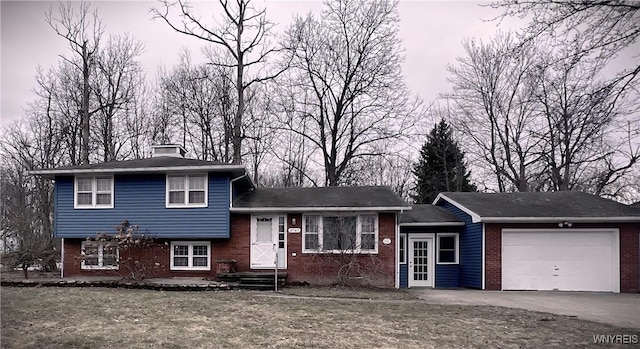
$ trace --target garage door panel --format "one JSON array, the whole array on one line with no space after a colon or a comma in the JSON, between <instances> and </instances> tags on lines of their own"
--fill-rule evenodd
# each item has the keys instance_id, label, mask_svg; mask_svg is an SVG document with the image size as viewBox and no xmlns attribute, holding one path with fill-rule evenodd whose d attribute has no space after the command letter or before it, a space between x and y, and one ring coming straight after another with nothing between
<instances>
[{"instance_id":1,"label":"garage door panel","mask_svg":"<svg viewBox=\"0 0 640 349\"><path fill-rule=\"evenodd\" d=\"M502 235L502 287L506 290L551 290L584 291L619 291L619 266L617 232L611 230L607 231L569 231L565 230L553 231L505 231Z\"/></svg>"}]
</instances>

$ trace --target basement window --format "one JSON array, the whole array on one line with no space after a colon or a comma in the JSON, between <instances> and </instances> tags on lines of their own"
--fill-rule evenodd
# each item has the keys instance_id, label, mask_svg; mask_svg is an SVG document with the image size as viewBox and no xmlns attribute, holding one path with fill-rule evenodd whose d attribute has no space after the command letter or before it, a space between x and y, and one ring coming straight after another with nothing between
<instances>
[{"instance_id":1,"label":"basement window","mask_svg":"<svg viewBox=\"0 0 640 349\"><path fill-rule=\"evenodd\" d=\"M196 242L180 241L173 241L171 244L171 257L170 270L210 270L210 242L200 241Z\"/></svg>"},{"instance_id":2,"label":"basement window","mask_svg":"<svg viewBox=\"0 0 640 349\"><path fill-rule=\"evenodd\" d=\"M117 242L84 241L83 240L81 250L81 269L105 269L114 270L118 269L119 253Z\"/></svg>"}]
</instances>

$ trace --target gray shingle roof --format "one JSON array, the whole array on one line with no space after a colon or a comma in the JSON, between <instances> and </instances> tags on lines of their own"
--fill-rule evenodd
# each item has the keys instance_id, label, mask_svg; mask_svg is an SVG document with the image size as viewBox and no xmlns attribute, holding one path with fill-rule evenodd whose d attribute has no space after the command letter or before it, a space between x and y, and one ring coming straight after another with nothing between
<instances>
[{"instance_id":1,"label":"gray shingle roof","mask_svg":"<svg viewBox=\"0 0 640 349\"><path fill-rule=\"evenodd\" d=\"M409 205L388 187L380 186L363 186L361 187L313 187L299 188L257 188L252 191L241 194L233 201L233 209L237 211L248 211L260 209L264 210L275 209L282 209L306 211L314 210L367 209L382 209L393 210L408 209Z\"/></svg>"},{"instance_id":2,"label":"gray shingle roof","mask_svg":"<svg viewBox=\"0 0 640 349\"><path fill-rule=\"evenodd\" d=\"M440 193L441 197L455 202L480 217L503 218L541 218L568 217L596 219L603 219L622 218L619 220L640 221L640 209L636 208L590 194L574 191L559 192L511 193L476 193L458 192Z\"/></svg>"},{"instance_id":3,"label":"gray shingle roof","mask_svg":"<svg viewBox=\"0 0 640 349\"><path fill-rule=\"evenodd\" d=\"M400 224L419 224L423 223L427 224L438 223L443 223L454 224L463 223L463 221L459 219L453 214L441 207L430 205L432 204L413 204L411 210L405 211L400 215Z\"/></svg>"}]
</instances>

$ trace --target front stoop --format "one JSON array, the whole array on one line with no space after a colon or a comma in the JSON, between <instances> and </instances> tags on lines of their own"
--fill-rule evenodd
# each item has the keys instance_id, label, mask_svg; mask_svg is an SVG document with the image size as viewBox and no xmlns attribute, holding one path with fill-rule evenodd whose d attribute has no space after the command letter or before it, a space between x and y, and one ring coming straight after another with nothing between
<instances>
[{"instance_id":1,"label":"front stoop","mask_svg":"<svg viewBox=\"0 0 640 349\"><path fill-rule=\"evenodd\" d=\"M235 272L233 273L221 273L216 276L216 281L231 283L237 283L237 288L241 289L260 290L271 290L275 289L275 276L274 272ZM278 272L278 288L282 287L286 283L287 273L285 272Z\"/></svg>"}]
</instances>

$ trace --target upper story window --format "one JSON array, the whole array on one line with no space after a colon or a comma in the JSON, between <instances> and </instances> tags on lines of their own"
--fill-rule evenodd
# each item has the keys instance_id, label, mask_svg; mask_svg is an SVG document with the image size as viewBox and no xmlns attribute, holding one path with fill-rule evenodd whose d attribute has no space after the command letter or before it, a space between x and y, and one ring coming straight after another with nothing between
<instances>
[{"instance_id":1,"label":"upper story window","mask_svg":"<svg viewBox=\"0 0 640 349\"><path fill-rule=\"evenodd\" d=\"M94 177L75 177L74 194L74 208L113 208L114 196L113 176L96 176Z\"/></svg>"},{"instance_id":2,"label":"upper story window","mask_svg":"<svg viewBox=\"0 0 640 349\"><path fill-rule=\"evenodd\" d=\"M350 253L377 253L378 228L377 227L377 215L373 214L365 214L367 215L337 216L305 215L304 220L303 245L303 252L326 252L339 253L343 252Z\"/></svg>"},{"instance_id":3,"label":"upper story window","mask_svg":"<svg viewBox=\"0 0 640 349\"><path fill-rule=\"evenodd\" d=\"M208 182L206 174L199 174L197 175L167 175L166 188L166 207L207 207L207 202Z\"/></svg>"}]
</instances>

